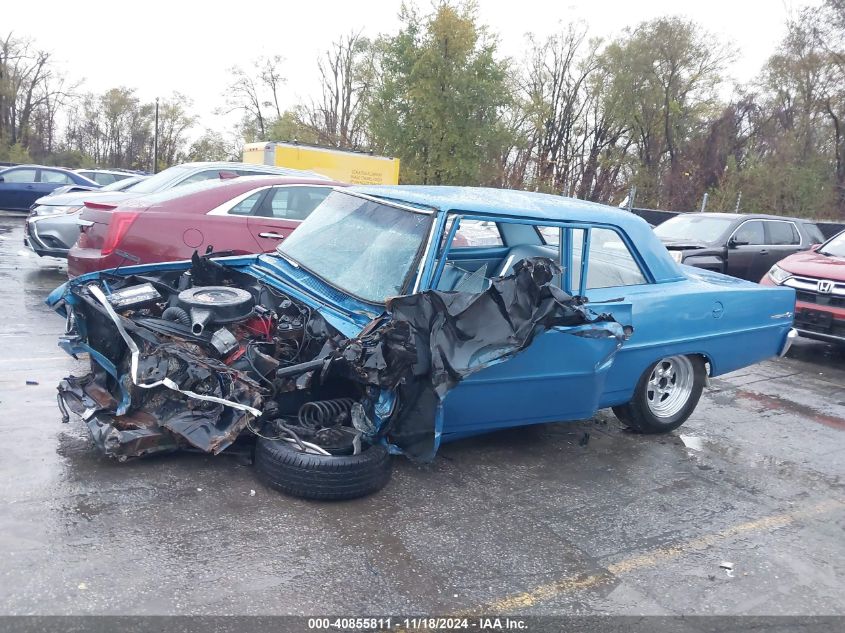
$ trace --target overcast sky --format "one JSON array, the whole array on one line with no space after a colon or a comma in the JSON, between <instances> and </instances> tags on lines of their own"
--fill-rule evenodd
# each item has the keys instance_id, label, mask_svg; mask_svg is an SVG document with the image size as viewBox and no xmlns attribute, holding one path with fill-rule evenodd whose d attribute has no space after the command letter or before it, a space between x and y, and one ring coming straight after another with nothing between
<instances>
[{"instance_id":1,"label":"overcast sky","mask_svg":"<svg viewBox=\"0 0 845 633\"><path fill-rule=\"evenodd\" d=\"M229 79L227 69L236 64L247 66L256 56L279 54L284 57L283 73L287 80L284 105L291 106L316 91L316 58L339 35L355 28L370 36L397 31L399 0L315 0L311 2L275 0L222 1L214 0L144 0L140 2L42 0L35 2L5 0L3 4L0 36L10 31L33 38L40 47L50 50L71 79L84 79L84 89L98 91L121 85L135 88L145 101L178 90L191 97L204 126L221 127L227 123L212 114L223 102L222 94ZM480 19L499 35L502 54L521 58L526 32L544 36L577 19L586 22L591 35L609 37L642 20L671 15L682 15L698 22L715 35L734 44L740 53L729 74L737 81L752 79L785 33L786 17L817 0L512 0L478 0ZM424 10L432 6L430 0L416 2Z\"/></svg>"}]
</instances>

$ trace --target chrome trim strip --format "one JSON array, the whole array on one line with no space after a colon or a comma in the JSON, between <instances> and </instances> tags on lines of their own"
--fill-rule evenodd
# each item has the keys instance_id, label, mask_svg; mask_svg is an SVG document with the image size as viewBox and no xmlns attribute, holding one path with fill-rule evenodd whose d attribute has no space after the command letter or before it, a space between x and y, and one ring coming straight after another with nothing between
<instances>
[{"instance_id":1,"label":"chrome trim strip","mask_svg":"<svg viewBox=\"0 0 845 633\"><path fill-rule=\"evenodd\" d=\"M290 184L270 185L261 186L243 193L219 205L206 213L207 216L230 216L229 211L238 204L249 197L257 193L268 189L298 187L319 188L335 190L340 189L323 184L291 183ZM231 214L231 217L241 218L258 217L238 214ZM269 219L284 220L285 218L267 217L263 219Z\"/></svg>"},{"instance_id":2,"label":"chrome trim strip","mask_svg":"<svg viewBox=\"0 0 845 633\"><path fill-rule=\"evenodd\" d=\"M761 218L749 218L740 223L734 230L728 239L728 243L735 236L736 232L740 230L745 223L757 221L762 222L782 222L792 224L799 236L799 244L766 244L752 245L755 246L773 246L800 247L804 245L802 232L797 226L794 221L768 218Z\"/></svg>"},{"instance_id":3,"label":"chrome trim strip","mask_svg":"<svg viewBox=\"0 0 845 633\"><path fill-rule=\"evenodd\" d=\"M438 231L439 222L435 219L431 224L430 231L427 242L419 263L415 282L411 294L415 294L419 292L425 270L427 260Z\"/></svg>"},{"instance_id":4,"label":"chrome trim strip","mask_svg":"<svg viewBox=\"0 0 845 633\"><path fill-rule=\"evenodd\" d=\"M819 296L828 296L832 295L841 296L845 296L845 283L832 280L794 275L786 280L781 284L799 290L806 291ZM819 293L817 289L819 281L830 281L832 285L831 293Z\"/></svg>"},{"instance_id":5,"label":"chrome trim strip","mask_svg":"<svg viewBox=\"0 0 845 633\"><path fill-rule=\"evenodd\" d=\"M351 191L345 188L335 187L334 190L344 194L368 200L376 203L398 208L420 214L429 215L433 215L439 210L434 208L426 209L408 205L394 199L377 197L355 191Z\"/></svg>"}]
</instances>

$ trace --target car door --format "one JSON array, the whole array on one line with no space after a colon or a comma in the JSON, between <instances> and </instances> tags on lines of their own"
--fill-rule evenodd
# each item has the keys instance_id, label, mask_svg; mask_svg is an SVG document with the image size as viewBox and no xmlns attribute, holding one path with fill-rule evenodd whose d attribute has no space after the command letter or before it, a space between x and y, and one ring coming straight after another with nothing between
<instances>
[{"instance_id":1,"label":"car door","mask_svg":"<svg viewBox=\"0 0 845 633\"><path fill-rule=\"evenodd\" d=\"M314 210L333 189L328 186L306 185L281 185L270 188L266 195L252 211L248 219L248 228L259 252L272 252Z\"/></svg>"},{"instance_id":2,"label":"car door","mask_svg":"<svg viewBox=\"0 0 845 633\"><path fill-rule=\"evenodd\" d=\"M211 246L214 252L231 252L235 254L249 254L260 252L257 248L256 241L253 237L249 225L249 218L255 212L269 192L269 187L261 187L256 190L245 192L234 199L208 212L206 221L202 227L205 247Z\"/></svg>"},{"instance_id":3,"label":"car door","mask_svg":"<svg viewBox=\"0 0 845 633\"><path fill-rule=\"evenodd\" d=\"M543 332L527 347L505 361L490 365L467 377L447 395L443 403L442 434L465 434L492 428L524 425L547 421L571 420L587 418L594 414L604 391L604 383L621 341L610 332L621 333L620 324L631 325L630 303L613 302L614 315L620 323L601 323L578 326L559 326ZM499 315L494 312L490 315L491 321L480 323L478 336L491 336L491 330L498 323ZM490 343L491 348L506 342L494 338ZM441 280L434 278L431 285L436 288ZM460 258L465 254L459 249L455 255ZM451 261L448 250L445 254L447 264ZM467 336L475 336L474 332L463 332ZM542 247L539 238L534 246ZM601 310L610 310L610 303Z\"/></svg>"},{"instance_id":4,"label":"car door","mask_svg":"<svg viewBox=\"0 0 845 633\"><path fill-rule=\"evenodd\" d=\"M610 313L621 323L632 326L632 332L616 355L604 383L604 389L599 403L600 407L614 406L630 401L639 378L650 365L665 356L696 351L693 343L687 351L679 343L689 330L688 315L693 313L695 320L711 313L712 304L696 305L697 298L689 295L683 298L684 312L680 313L678 299L667 285L651 283L649 271L644 266L645 258L638 255L636 245L623 239L623 234L609 229L601 228L591 230L586 267L587 275L584 293L593 311ZM583 248L581 230L573 230L572 286L577 289L580 284Z\"/></svg>"},{"instance_id":5,"label":"car door","mask_svg":"<svg viewBox=\"0 0 845 633\"><path fill-rule=\"evenodd\" d=\"M766 235L764 221L757 219L745 221L738 226L730 237L727 244L727 274L740 278L753 281L758 281L768 268L764 265L770 252L766 246ZM762 267L763 273L754 276Z\"/></svg>"},{"instance_id":6,"label":"car door","mask_svg":"<svg viewBox=\"0 0 845 633\"><path fill-rule=\"evenodd\" d=\"M37 194L33 197L37 180L37 168L22 167L8 170L2 173L3 180L0 184L0 209L15 210L28 210L34 200L41 196Z\"/></svg>"},{"instance_id":7,"label":"car door","mask_svg":"<svg viewBox=\"0 0 845 633\"><path fill-rule=\"evenodd\" d=\"M757 269L753 271L754 275L753 280L759 281L773 265L782 259L801 250L810 245L802 246L801 236L795 222L783 220L765 220L768 254L761 256Z\"/></svg>"}]
</instances>

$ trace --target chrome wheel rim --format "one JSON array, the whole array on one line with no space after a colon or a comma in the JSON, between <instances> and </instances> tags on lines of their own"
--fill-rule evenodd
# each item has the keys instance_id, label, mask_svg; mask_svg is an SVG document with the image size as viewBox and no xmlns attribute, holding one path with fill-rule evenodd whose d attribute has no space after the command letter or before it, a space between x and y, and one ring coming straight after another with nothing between
<instances>
[{"instance_id":1,"label":"chrome wheel rim","mask_svg":"<svg viewBox=\"0 0 845 633\"><path fill-rule=\"evenodd\" d=\"M693 365L686 356L672 356L661 359L653 368L646 387L646 401L650 411L656 418L665 419L673 417L682 410L687 403L693 391L694 375Z\"/></svg>"}]
</instances>

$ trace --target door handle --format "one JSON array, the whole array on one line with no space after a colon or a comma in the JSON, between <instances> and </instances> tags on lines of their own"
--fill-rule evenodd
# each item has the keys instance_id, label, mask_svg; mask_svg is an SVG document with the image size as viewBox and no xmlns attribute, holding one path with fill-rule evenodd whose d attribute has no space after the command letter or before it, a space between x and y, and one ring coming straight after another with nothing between
<instances>
[{"instance_id":1,"label":"door handle","mask_svg":"<svg viewBox=\"0 0 845 633\"><path fill-rule=\"evenodd\" d=\"M273 239L284 239L285 237L286 236L273 232L260 232L262 233L258 233L259 237Z\"/></svg>"},{"instance_id":2,"label":"door handle","mask_svg":"<svg viewBox=\"0 0 845 633\"><path fill-rule=\"evenodd\" d=\"M769 251L765 249L757 252L761 255L768 255L769 253Z\"/></svg>"}]
</instances>

